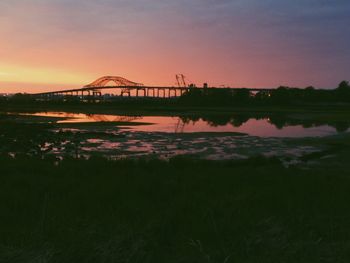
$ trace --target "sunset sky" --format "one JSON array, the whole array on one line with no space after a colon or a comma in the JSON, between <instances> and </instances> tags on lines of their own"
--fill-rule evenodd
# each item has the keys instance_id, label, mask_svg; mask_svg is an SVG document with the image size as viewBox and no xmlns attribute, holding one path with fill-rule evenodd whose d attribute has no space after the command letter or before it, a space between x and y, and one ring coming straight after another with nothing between
<instances>
[{"instance_id":1,"label":"sunset sky","mask_svg":"<svg viewBox=\"0 0 350 263\"><path fill-rule=\"evenodd\" d=\"M176 73L182 73L199 85L206 81L212 86L223 85L237 87L273 87L284 85L305 87L311 85L321 88L334 88L341 80L350 79L350 0L165 0L0 0L0 92L33 92L82 86L104 75L122 76L133 81L151 85L174 85Z\"/></svg>"}]
</instances>

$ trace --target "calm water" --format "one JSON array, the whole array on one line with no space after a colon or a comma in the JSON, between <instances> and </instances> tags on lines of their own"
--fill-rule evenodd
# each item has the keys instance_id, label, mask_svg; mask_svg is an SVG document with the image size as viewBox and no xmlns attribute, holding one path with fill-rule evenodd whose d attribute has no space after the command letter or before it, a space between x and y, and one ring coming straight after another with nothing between
<instances>
[{"instance_id":1,"label":"calm water","mask_svg":"<svg viewBox=\"0 0 350 263\"><path fill-rule=\"evenodd\" d=\"M9 119L21 123L57 123L53 128L47 130L38 136L29 137L27 141L22 142L15 147L10 148L0 147L1 151L13 156L17 154L29 154L48 155L63 158L67 156L88 158L95 155L111 158L160 158L167 159L177 156L187 156L194 158L217 160L223 160L242 159L257 156L278 157L286 164L299 162L301 156L315 152L322 151L323 145L308 144L306 140L298 140L293 138L326 136L349 131L350 123L345 120L341 122L330 122L310 119L310 116L298 115L289 116L281 114L257 113L244 113L195 115L177 116L135 116L92 114L83 114L64 112L39 112L35 113L9 114ZM18 139L13 138L9 140L11 144Z\"/></svg>"},{"instance_id":2,"label":"calm water","mask_svg":"<svg viewBox=\"0 0 350 263\"><path fill-rule=\"evenodd\" d=\"M266 137L308 137L325 136L335 134L340 131L337 127L322 123L315 123L308 121L307 123L295 121L289 122L283 119L273 120L269 118L258 118L222 116L218 115L210 118L203 118L199 117L195 118L163 116L132 116L112 115L88 114L61 112L41 112L37 113L24 113L20 115L25 115L57 118L56 123L63 124L67 124L109 122L122 122L127 124L120 127L137 132L146 132L151 133L155 132L174 133L192 133L203 132L226 133L234 132L243 133L253 136ZM350 130L343 125L342 132ZM137 125L132 124L137 122Z\"/></svg>"}]
</instances>

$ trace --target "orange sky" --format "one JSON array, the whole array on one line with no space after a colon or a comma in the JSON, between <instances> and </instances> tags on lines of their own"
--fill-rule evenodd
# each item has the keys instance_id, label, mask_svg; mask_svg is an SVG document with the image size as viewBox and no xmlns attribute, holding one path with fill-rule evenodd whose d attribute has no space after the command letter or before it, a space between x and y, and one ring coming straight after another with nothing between
<instances>
[{"instance_id":1,"label":"orange sky","mask_svg":"<svg viewBox=\"0 0 350 263\"><path fill-rule=\"evenodd\" d=\"M46 1L40 0L1 0L0 7L0 92L26 92L30 93L83 86L104 75L115 75L148 85L175 85L175 74L182 73L199 86L206 82L213 86L226 85L236 87L276 87L280 85L330 87L335 87L340 81L349 77L350 56L348 47L340 39L349 32L347 11L350 5L342 1L335 1L330 5L290 4L282 4L276 0L265 3L255 0L251 0L249 4L243 1L175 1L136 0L131 3L129 1L55 0Z\"/></svg>"}]
</instances>

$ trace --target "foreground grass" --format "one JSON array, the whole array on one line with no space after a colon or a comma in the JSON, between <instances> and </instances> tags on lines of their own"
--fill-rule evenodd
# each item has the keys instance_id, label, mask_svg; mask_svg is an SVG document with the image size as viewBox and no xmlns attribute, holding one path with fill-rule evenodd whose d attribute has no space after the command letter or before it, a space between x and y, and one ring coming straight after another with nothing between
<instances>
[{"instance_id":1,"label":"foreground grass","mask_svg":"<svg viewBox=\"0 0 350 263\"><path fill-rule=\"evenodd\" d=\"M85 160L66 160L57 165L54 161L23 157L16 160L2 157L0 161L0 262L238 262L347 262L350 257L350 191L350 177L347 170L348 166L306 169L292 168L286 169L278 161L258 158L245 161L223 162L195 161L176 159L169 162L155 161L109 161L101 159Z\"/></svg>"}]
</instances>

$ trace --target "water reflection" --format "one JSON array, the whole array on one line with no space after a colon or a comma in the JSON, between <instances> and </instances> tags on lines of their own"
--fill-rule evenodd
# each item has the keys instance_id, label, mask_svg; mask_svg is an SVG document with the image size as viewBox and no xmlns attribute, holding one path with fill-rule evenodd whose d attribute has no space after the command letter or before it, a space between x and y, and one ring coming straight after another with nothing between
<instances>
[{"instance_id":1,"label":"water reflection","mask_svg":"<svg viewBox=\"0 0 350 263\"><path fill-rule=\"evenodd\" d=\"M323 136L330 135L339 132L345 132L349 130L350 126L350 122L344 121L328 121L321 118L299 116L293 116L286 114L264 114L244 113L196 115L168 116L143 116L121 115L90 114L61 112L40 112L38 113L28 113L23 115L58 118L54 122L61 124L93 123L106 122L117 123L125 128L129 128L135 131L146 132L186 133L201 132L235 132L244 133L255 136L270 137L292 137Z\"/></svg>"},{"instance_id":2,"label":"water reflection","mask_svg":"<svg viewBox=\"0 0 350 263\"><path fill-rule=\"evenodd\" d=\"M247 158L258 155L273 156L283 156L289 160L299 158L305 154L319 151L319 147L300 145L297 140L293 140L286 138L272 138L276 137L292 137L328 135L337 131L325 122L318 121L312 122L295 121L295 118L285 119L276 118L283 121L283 125L279 127L272 123L275 119L269 116L236 115L171 117L167 116L136 116L98 115L50 113L38 113L33 116L4 115L0 120L0 154L6 154L12 156L31 155L43 158L47 156L63 158L67 156L77 158L99 155L111 158L145 157L156 158L169 158L180 155L206 159L238 159ZM115 123L130 117L128 121L121 124L131 129L125 129ZM87 125L80 125L79 122L87 122ZM101 121L110 123L102 125ZM307 128L303 127L300 123L305 124ZM248 134L253 136L242 135L242 133ZM23 122L24 118L29 122ZM94 125L89 125L92 121Z\"/></svg>"},{"instance_id":3,"label":"water reflection","mask_svg":"<svg viewBox=\"0 0 350 263\"><path fill-rule=\"evenodd\" d=\"M192 122L195 123L201 120L201 119L206 122L213 127L225 126L230 124L234 127L240 127L252 119L257 120L265 120L269 123L273 125L278 129L282 129L289 126L301 126L306 129L309 128L327 125L335 128L337 132L344 132L350 129L350 122L342 121L343 122L327 121L319 121L315 119L310 118L310 119L291 117L287 115L277 114L256 115L252 114L235 114L233 115L213 115L204 117L192 116L184 116L180 117L182 121L187 124Z\"/></svg>"},{"instance_id":4,"label":"water reflection","mask_svg":"<svg viewBox=\"0 0 350 263\"><path fill-rule=\"evenodd\" d=\"M49 117L58 118L57 123L78 123L99 122L129 122L137 120L142 118L139 116L115 115L97 114L74 113L66 112L38 112L36 113L21 113L20 115L28 116Z\"/></svg>"}]
</instances>

